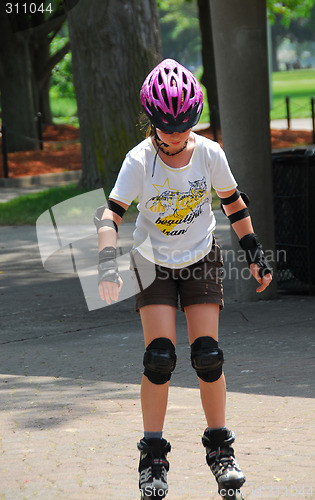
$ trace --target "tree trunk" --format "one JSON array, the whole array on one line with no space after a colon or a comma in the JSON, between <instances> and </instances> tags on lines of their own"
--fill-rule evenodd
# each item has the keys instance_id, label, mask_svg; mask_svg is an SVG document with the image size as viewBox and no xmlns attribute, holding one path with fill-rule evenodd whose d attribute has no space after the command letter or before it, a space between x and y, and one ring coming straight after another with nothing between
<instances>
[{"instance_id":1,"label":"tree trunk","mask_svg":"<svg viewBox=\"0 0 315 500\"><path fill-rule=\"evenodd\" d=\"M50 58L49 48L50 44L48 36L44 36L39 43L33 43L31 47L33 54L33 93L36 112L40 112L42 116L42 122L44 125L52 123L52 116L49 97L49 85L51 73L51 70L45 71L47 65Z\"/></svg>"},{"instance_id":2,"label":"tree trunk","mask_svg":"<svg viewBox=\"0 0 315 500\"><path fill-rule=\"evenodd\" d=\"M6 14L6 2L0 1L0 80L2 115L2 122L6 125L7 131L8 151L13 151L37 149L38 145L35 118L37 112L41 111L45 121L51 121L51 115L49 103L48 84L52 68L58 61L56 54L49 59L49 45L51 38L47 36L52 32L57 32L66 18L61 6L46 20L45 16L39 11L35 14L29 14L23 11L21 4L19 11L15 11L10 14ZM36 0L37 7L41 5L40 1ZM13 9L19 4L14 4Z\"/></svg>"},{"instance_id":3,"label":"tree trunk","mask_svg":"<svg viewBox=\"0 0 315 500\"><path fill-rule=\"evenodd\" d=\"M211 8L218 86L222 134L224 147L232 169L241 190L247 193L252 201L250 210L255 230L258 234L267 254L275 256L272 175L270 141L269 116L269 92L266 21L266 1L239 0L235 3L228 0L211 0ZM242 300L268 299L274 297L276 289L274 283L261 295L256 293L257 284L253 277L251 280L241 278L245 273L240 274L245 264L235 261L234 265L238 270L239 279L235 279L236 287L236 296ZM237 257L242 258L237 238L233 236L233 248Z\"/></svg>"},{"instance_id":4,"label":"tree trunk","mask_svg":"<svg viewBox=\"0 0 315 500\"><path fill-rule=\"evenodd\" d=\"M158 61L160 56L160 46L158 13L155 0L126 0L119 2L115 0L92 0L82 0L68 14L70 37L72 53L74 83L77 97L82 147L82 178L81 183L84 187L93 188L102 185L106 188L111 189L125 154L142 138L138 126L140 107L139 91L145 77Z\"/></svg>"},{"instance_id":5,"label":"tree trunk","mask_svg":"<svg viewBox=\"0 0 315 500\"><path fill-rule=\"evenodd\" d=\"M35 113L31 81L32 77L31 63L28 44L24 36L19 33L16 33L11 36L10 44L1 55L2 73L6 76L1 79L1 90L2 122L7 126L7 143L8 151L35 150L39 147L36 138Z\"/></svg>"},{"instance_id":6,"label":"tree trunk","mask_svg":"<svg viewBox=\"0 0 315 500\"><path fill-rule=\"evenodd\" d=\"M39 96L39 110L42 116L42 122L44 126L49 125L53 123L53 118L50 103L50 98L49 94L50 88L50 79L49 79L44 82L40 89Z\"/></svg>"},{"instance_id":7,"label":"tree trunk","mask_svg":"<svg viewBox=\"0 0 315 500\"><path fill-rule=\"evenodd\" d=\"M201 30L202 48L203 74L201 81L206 88L209 108L210 124L213 125L216 121L216 126L220 129L219 108L215 61L214 52L213 37L211 19L210 0L198 0L199 18L200 32Z\"/></svg>"}]
</instances>

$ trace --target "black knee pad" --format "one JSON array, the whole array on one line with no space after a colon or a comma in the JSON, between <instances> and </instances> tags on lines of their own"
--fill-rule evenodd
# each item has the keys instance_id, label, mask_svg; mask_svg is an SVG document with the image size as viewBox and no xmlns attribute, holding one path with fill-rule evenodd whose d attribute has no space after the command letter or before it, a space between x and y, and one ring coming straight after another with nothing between
<instances>
[{"instance_id":1,"label":"black knee pad","mask_svg":"<svg viewBox=\"0 0 315 500\"><path fill-rule=\"evenodd\" d=\"M196 371L199 378L206 382L214 382L220 378L222 374L222 366L224 361L223 352L218 346L218 342L211 337L207 336L196 338L191 347L191 362L193 367Z\"/></svg>"},{"instance_id":2,"label":"black knee pad","mask_svg":"<svg viewBox=\"0 0 315 500\"><path fill-rule=\"evenodd\" d=\"M147 347L143 359L144 373L151 382L158 385L163 384L170 380L171 375L175 368L177 358L175 352L175 347L169 339L162 337L153 340Z\"/></svg>"}]
</instances>

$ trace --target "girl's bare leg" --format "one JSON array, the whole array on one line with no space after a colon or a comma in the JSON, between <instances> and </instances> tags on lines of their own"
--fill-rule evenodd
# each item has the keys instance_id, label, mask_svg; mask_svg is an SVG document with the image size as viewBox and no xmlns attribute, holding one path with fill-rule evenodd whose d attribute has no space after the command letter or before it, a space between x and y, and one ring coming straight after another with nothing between
<instances>
[{"instance_id":1,"label":"girl's bare leg","mask_svg":"<svg viewBox=\"0 0 315 500\"><path fill-rule=\"evenodd\" d=\"M201 399L208 427L213 428L225 427L226 392L226 387L224 374L223 374L217 381L209 383L198 378L199 382ZM190 345L199 337L207 336L211 336L214 340L218 341L219 307L217 304L198 304L185 307L185 312L187 320L189 341Z\"/></svg>"},{"instance_id":2,"label":"girl's bare leg","mask_svg":"<svg viewBox=\"0 0 315 500\"><path fill-rule=\"evenodd\" d=\"M153 383L143 374L141 386L141 401L144 429L145 432L159 432L163 429L168 397L169 382L159 385ZM176 347L176 339L175 320L176 308L166 305L148 305L140 309L140 312L144 335L145 348L155 339L161 337L168 338Z\"/></svg>"}]
</instances>

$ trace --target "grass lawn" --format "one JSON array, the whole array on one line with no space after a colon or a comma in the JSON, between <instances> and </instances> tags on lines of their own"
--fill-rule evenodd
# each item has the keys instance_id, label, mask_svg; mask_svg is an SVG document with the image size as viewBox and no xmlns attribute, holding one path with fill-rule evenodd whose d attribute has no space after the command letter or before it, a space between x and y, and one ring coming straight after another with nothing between
<instances>
[{"instance_id":1,"label":"grass lawn","mask_svg":"<svg viewBox=\"0 0 315 500\"><path fill-rule=\"evenodd\" d=\"M0 225L35 225L38 218L45 211L61 202L84 193L85 191L76 187L76 185L68 185L70 186L52 188L36 193L24 195L4 203L0 203ZM134 201L129 208L124 217L124 222L133 222L135 219L138 212L136 207L137 203ZM91 212L97 208L96 206L91 208ZM71 216L73 220L73 214Z\"/></svg>"},{"instance_id":2,"label":"grass lawn","mask_svg":"<svg viewBox=\"0 0 315 500\"><path fill-rule=\"evenodd\" d=\"M40 192L24 195L4 203L0 203L0 225L35 225L37 220L40 215L50 208L52 208L59 203L66 200L84 193L85 191L77 188L75 184L63 187L51 188ZM138 213L136 199L128 209L123 219L124 222L134 222ZM214 209L219 209L219 200L213 190L213 200L212 205ZM90 207L92 213L97 207ZM73 213L70 218L73 220Z\"/></svg>"},{"instance_id":3,"label":"grass lawn","mask_svg":"<svg viewBox=\"0 0 315 500\"><path fill-rule=\"evenodd\" d=\"M53 118L54 123L59 124L65 124L79 127L79 122L77 114L77 103L75 97L54 97L52 94L50 97L50 102Z\"/></svg>"},{"instance_id":4,"label":"grass lawn","mask_svg":"<svg viewBox=\"0 0 315 500\"><path fill-rule=\"evenodd\" d=\"M276 119L286 118L286 107L285 100L286 96L290 96L290 108L291 118L298 118L311 117L311 108L310 101L311 97L315 97L315 69L305 69L303 70L296 70L279 72L273 73L271 86L273 99L272 104L272 109L270 115L271 120ZM202 123L209 123L209 115L206 89L202 86L204 98L204 107L200 121ZM198 72L197 77L200 76Z\"/></svg>"},{"instance_id":5,"label":"grass lawn","mask_svg":"<svg viewBox=\"0 0 315 500\"><path fill-rule=\"evenodd\" d=\"M273 73L272 78L273 106L271 112L271 119L284 118L286 117L286 111L285 100L286 96L290 96L290 109L291 117L294 118L311 117L311 108L310 101L311 97L315 97L315 69L304 69L300 70L296 70Z\"/></svg>"},{"instance_id":6,"label":"grass lawn","mask_svg":"<svg viewBox=\"0 0 315 500\"><path fill-rule=\"evenodd\" d=\"M34 226L39 216L47 210L64 201L86 192L85 190L79 189L74 184L68 186L52 188L41 191L37 193L27 194L6 202L7 203L0 203L0 226L21 225L29 224ZM124 222L134 222L138 213L136 200L130 206L124 217Z\"/></svg>"},{"instance_id":7,"label":"grass lawn","mask_svg":"<svg viewBox=\"0 0 315 500\"><path fill-rule=\"evenodd\" d=\"M48 189L40 192L24 195L4 203L0 203L0 225L19 225L26 224L35 225L37 218L48 209L61 202L67 199L85 192L79 189L74 185L64 187Z\"/></svg>"}]
</instances>

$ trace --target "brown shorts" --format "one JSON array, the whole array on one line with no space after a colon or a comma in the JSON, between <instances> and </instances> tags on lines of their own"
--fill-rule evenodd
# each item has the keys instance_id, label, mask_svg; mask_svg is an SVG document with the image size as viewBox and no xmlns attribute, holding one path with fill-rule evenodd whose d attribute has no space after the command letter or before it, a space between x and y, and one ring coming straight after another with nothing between
<instances>
[{"instance_id":1,"label":"brown shorts","mask_svg":"<svg viewBox=\"0 0 315 500\"><path fill-rule=\"evenodd\" d=\"M137 252L133 254L133 268L135 272L135 278L141 291L135 294L136 300L136 311L147 305L158 304L164 304L179 308L178 299L180 299L180 306L183 311L186 306L195 304L210 303L219 304L221 310L224 306L222 279L223 269L222 271L223 262L220 248L217 244L214 238L211 251L203 258L199 261L189 266L178 269L172 269L158 265L154 265ZM142 286L144 276L152 271L153 266L155 266L155 278L149 286Z\"/></svg>"}]
</instances>

